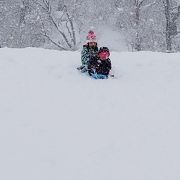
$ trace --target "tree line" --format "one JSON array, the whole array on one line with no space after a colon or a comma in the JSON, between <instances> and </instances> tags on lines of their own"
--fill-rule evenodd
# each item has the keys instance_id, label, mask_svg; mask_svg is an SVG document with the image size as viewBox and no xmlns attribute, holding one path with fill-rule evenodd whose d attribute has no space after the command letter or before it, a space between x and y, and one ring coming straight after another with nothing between
<instances>
[{"instance_id":1,"label":"tree line","mask_svg":"<svg viewBox=\"0 0 180 180\"><path fill-rule=\"evenodd\" d=\"M123 36L123 40L126 46L129 51L156 51L169 52L180 51L180 37L179 33L180 21L180 9L179 0L97 0L19 0L0 0L0 43L1 47L13 47L17 48L30 47L42 47L63 50L75 50L81 47L87 32L92 25L95 29L106 28L111 29L121 36ZM123 42L119 41L120 45Z\"/></svg>"}]
</instances>

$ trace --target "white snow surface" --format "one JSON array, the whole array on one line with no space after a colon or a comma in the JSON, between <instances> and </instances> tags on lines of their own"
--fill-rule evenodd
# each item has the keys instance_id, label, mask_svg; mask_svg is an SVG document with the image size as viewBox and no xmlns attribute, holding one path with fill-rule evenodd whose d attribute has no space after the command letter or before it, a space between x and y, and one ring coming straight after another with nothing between
<instances>
[{"instance_id":1,"label":"white snow surface","mask_svg":"<svg viewBox=\"0 0 180 180\"><path fill-rule=\"evenodd\" d=\"M80 52L63 52L31 48L23 49L6 49L0 49L0 180L7 180L180 180L180 53L172 54L145 52L133 53L123 52L111 52L111 59L116 76L116 79L96 80L78 72L76 68L80 63Z\"/></svg>"}]
</instances>

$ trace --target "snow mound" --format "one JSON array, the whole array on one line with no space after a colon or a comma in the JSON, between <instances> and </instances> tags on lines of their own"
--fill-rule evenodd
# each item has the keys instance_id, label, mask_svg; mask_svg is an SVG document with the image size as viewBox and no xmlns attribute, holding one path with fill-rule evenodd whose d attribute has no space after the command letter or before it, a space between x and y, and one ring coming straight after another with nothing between
<instances>
[{"instance_id":1,"label":"snow mound","mask_svg":"<svg viewBox=\"0 0 180 180\"><path fill-rule=\"evenodd\" d=\"M111 180L119 179L124 180L180 180L180 133L179 129L180 125L180 86L179 82L180 72L180 54L168 54L147 52L135 53L111 53L112 63L117 79L95 80L75 70L80 63L80 52L61 52L50 50L28 48L24 49L6 49L0 49L0 140L1 144L0 153L0 179L5 180Z\"/></svg>"}]
</instances>

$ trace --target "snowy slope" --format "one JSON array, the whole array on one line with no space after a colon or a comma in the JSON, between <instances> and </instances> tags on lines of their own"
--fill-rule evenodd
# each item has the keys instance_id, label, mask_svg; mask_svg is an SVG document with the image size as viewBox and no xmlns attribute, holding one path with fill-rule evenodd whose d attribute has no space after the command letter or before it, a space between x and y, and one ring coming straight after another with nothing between
<instances>
[{"instance_id":1,"label":"snowy slope","mask_svg":"<svg viewBox=\"0 0 180 180\"><path fill-rule=\"evenodd\" d=\"M80 52L61 52L50 50L28 48L19 50L15 49L0 49L0 180L7 180L180 180L180 174L180 61L180 54L169 54L145 52L137 53L112 53L111 58L118 79L95 80L77 72L76 67L79 63Z\"/></svg>"}]
</instances>

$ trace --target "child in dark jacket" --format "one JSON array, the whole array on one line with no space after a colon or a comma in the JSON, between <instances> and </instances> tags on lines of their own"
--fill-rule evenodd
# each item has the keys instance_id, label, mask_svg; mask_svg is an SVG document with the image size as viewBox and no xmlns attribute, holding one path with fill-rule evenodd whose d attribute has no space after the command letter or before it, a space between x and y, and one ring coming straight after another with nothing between
<instances>
[{"instance_id":1,"label":"child in dark jacket","mask_svg":"<svg viewBox=\"0 0 180 180\"><path fill-rule=\"evenodd\" d=\"M89 75L96 79L107 79L110 71L111 69L111 62L109 58L110 54L109 49L106 47L101 47L98 53L98 56L94 57L91 58L88 64L88 71Z\"/></svg>"}]
</instances>

